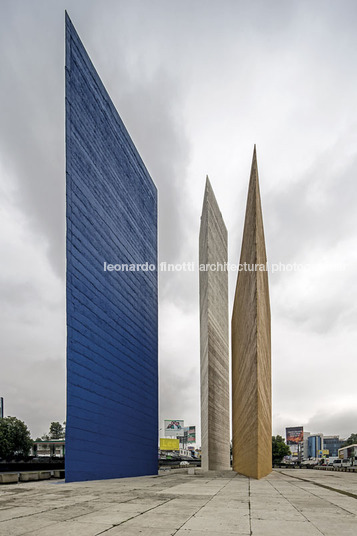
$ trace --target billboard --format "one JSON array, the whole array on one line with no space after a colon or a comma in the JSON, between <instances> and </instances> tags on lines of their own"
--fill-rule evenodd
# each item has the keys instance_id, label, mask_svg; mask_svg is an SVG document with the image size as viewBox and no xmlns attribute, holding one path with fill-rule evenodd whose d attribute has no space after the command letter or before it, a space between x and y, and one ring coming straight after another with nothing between
<instances>
[{"instance_id":1,"label":"billboard","mask_svg":"<svg viewBox=\"0 0 357 536\"><path fill-rule=\"evenodd\" d=\"M164 438L160 438L160 450L173 451L179 451L180 449L179 445L179 441L178 439Z\"/></svg>"},{"instance_id":2,"label":"billboard","mask_svg":"<svg viewBox=\"0 0 357 536\"><path fill-rule=\"evenodd\" d=\"M321 457L329 456L329 450L327 449L323 449L325 450L319 450L318 452L318 456Z\"/></svg>"},{"instance_id":3,"label":"billboard","mask_svg":"<svg viewBox=\"0 0 357 536\"><path fill-rule=\"evenodd\" d=\"M296 427L292 427L286 428L286 444L289 445L294 445L299 443L303 441L303 428L302 426L298 426Z\"/></svg>"},{"instance_id":4,"label":"billboard","mask_svg":"<svg viewBox=\"0 0 357 536\"><path fill-rule=\"evenodd\" d=\"M196 427L194 426L191 426L187 427L188 434L187 438L187 442L188 444L195 443L196 441Z\"/></svg>"},{"instance_id":5,"label":"billboard","mask_svg":"<svg viewBox=\"0 0 357 536\"><path fill-rule=\"evenodd\" d=\"M164 420L164 433L165 437L175 436L176 437L179 435L183 435L184 424L184 420Z\"/></svg>"}]
</instances>

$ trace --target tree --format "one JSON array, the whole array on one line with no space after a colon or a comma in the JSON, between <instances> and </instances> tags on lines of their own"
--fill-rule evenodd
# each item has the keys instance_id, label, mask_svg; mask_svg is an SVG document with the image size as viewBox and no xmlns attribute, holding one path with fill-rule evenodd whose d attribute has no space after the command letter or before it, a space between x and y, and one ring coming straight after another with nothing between
<instances>
[{"instance_id":1,"label":"tree","mask_svg":"<svg viewBox=\"0 0 357 536\"><path fill-rule=\"evenodd\" d=\"M29 454L31 447L33 443L30 436L30 432L25 423L15 417L8 416L0 419L0 458L8 458L17 454L25 456Z\"/></svg>"},{"instance_id":2,"label":"tree","mask_svg":"<svg viewBox=\"0 0 357 536\"><path fill-rule=\"evenodd\" d=\"M279 435L272 437L272 458L273 464L276 463L280 463L284 456L290 455L291 454L289 446L285 444L284 438Z\"/></svg>"},{"instance_id":3,"label":"tree","mask_svg":"<svg viewBox=\"0 0 357 536\"><path fill-rule=\"evenodd\" d=\"M344 446L352 445L353 444L357 444L357 433L352 433L343 445Z\"/></svg>"},{"instance_id":4,"label":"tree","mask_svg":"<svg viewBox=\"0 0 357 536\"><path fill-rule=\"evenodd\" d=\"M65 434L65 430L63 426L63 425L58 422L51 422L49 433L49 438L52 439L60 439L64 438Z\"/></svg>"}]
</instances>

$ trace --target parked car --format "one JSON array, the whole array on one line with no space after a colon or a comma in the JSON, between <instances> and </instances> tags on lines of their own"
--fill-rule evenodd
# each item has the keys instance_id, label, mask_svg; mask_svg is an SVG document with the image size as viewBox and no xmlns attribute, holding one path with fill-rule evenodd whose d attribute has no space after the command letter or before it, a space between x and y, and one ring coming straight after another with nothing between
<instances>
[{"instance_id":1,"label":"parked car","mask_svg":"<svg viewBox=\"0 0 357 536\"><path fill-rule=\"evenodd\" d=\"M185 467L190 465L188 461L181 461L180 464L180 466Z\"/></svg>"},{"instance_id":2,"label":"parked car","mask_svg":"<svg viewBox=\"0 0 357 536\"><path fill-rule=\"evenodd\" d=\"M340 459L336 459L335 461L334 459L333 466L334 467L339 468L337 467L342 467L342 461L344 460Z\"/></svg>"},{"instance_id":3,"label":"parked car","mask_svg":"<svg viewBox=\"0 0 357 536\"><path fill-rule=\"evenodd\" d=\"M318 461L315 459L307 459L309 460L304 460L301 464L302 467L310 467L314 466L318 464Z\"/></svg>"},{"instance_id":4,"label":"parked car","mask_svg":"<svg viewBox=\"0 0 357 536\"><path fill-rule=\"evenodd\" d=\"M328 466L333 466L334 461L340 458L336 457L329 457L328 462Z\"/></svg>"}]
</instances>

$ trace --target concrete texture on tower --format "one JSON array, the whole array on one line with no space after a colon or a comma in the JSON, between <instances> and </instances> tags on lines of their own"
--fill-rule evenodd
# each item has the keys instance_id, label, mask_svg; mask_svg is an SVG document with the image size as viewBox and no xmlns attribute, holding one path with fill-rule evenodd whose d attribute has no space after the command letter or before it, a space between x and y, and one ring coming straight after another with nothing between
<instances>
[{"instance_id":1,"label":"concrete texture on tower","mask_svg":"<svg viewBox=\"0 0 357 536\"><path fill-rule=\"evenodd\" d=\"M210 183L207 176L202 212L199 241L200 285L200 363L201 385L201 436L202 454L201 461L203 470L224 470L230 468L230 431L229 408L229 355L228 300L228 274L226 269L215 270L211 269L202 271L202 265L215 265L219 264L224 268L224 263L227 263L227 231Z\"/></svg>"},{"instance_id":2,"label":"concrete texture on tower","mask_svg":"<svg viewBox=\"0 0 357 536\"><path fill-rule=\"evenodd\" d=\"M239 271L234 301L232 321L232 421L233 443L233 469L237 472L258 479L270 473L272 469L271 377L271 329L268 278L267 270L261 271L258 266L253 271L243 270ZM266 254L257 165L256 152L254 148L243 235L240 264L267 266Z\"/></svg>"},{"instance_id":3,"label":"concrete texture on tower","mask_svg":"<svg viewBox=\"0 0 357 536\"><path fill-rule=\"evenodd\" d=\"M70 20L66 15L66 145L67 207L67 415L66 438L66 481L75 481L157 474L158 398L157 271L103 271L104 263L123 265L148 263L157 266L157 191L129 135L92 64Z\"/></svg>"}]
</instances>

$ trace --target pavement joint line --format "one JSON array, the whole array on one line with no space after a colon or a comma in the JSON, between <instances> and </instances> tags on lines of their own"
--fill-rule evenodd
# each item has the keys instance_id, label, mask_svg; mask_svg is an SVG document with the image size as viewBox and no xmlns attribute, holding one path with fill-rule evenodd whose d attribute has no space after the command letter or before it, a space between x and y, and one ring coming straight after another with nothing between
<instances>
[{"instance_id":1,"label":"pavement joint line","mask_svg":"<svg viewBox=\"0 0 357 536\"><path fill-rule=\"evenodd\" d=\"M46 512L51 512L62 509L67 507L65 506L57 506L52 508L41 511L28 514L12 518L13 519L21 519L32 516L40 514ZM81 506L87 503L93 503L93 500L94 499L87 499L89 500L74 504L68 506ZM133 497L124 501L118 504L125 504L133 500L139 499L141 497L137 496L138 497ZM88 513L84 514L80 514L74 516L70 519L73 520L83 516L88 515ZM5 508L1 510L22 507L20 506L9 506L9 508ZM8 521L6 520L0 520L0 523ZM119 503L112 501L115 505ZM96 499L94 501L98 501L99 497ZM160 504L165 504L164 502Z\"/></svg>"},{"instance_id":2,"label":"pavement joint line","mask_svg":"<svg viewBox=\"0 0 357 536\"><path fill-rule=\"evenodd\" d=\"M238 476L237 474L230 478L227 482L227 483L222 486L215 494L210 497L204 505L203 505L193 514L177 529L172 534L172 536L173 536L189 521L199 512L223 490L232 480ZM209 482L208 480L207 483Z\"/></svg>"},{"instance_id":3,"label":"pavement joint line","mask_svg":"<svg viewBox=\"0 0 357 536\"><path fill-rule=\"evenodd\" d=\"M252 478L248 477L248 500L249 518L249 522L250 536L252 536L252 521L251 502L251 479Z\"/></svg>"},{"instance_id":4,"label":"pavement joint line","mask_svg":"<svg viewBox=\"0 0 357 536\"><path fill-rule=\"evenodd\" d=\"M112 524L112 526L100 532L98 532L96 536L98 536L107 532L118 526L124 525L126 523L152 510L154 510L159 507L173 500L171 497L170 499L169 499L154 507L150 508L145 511L133 516L132 517L121 522Z\"/></svg>"},{"instance_id":5,"label":"pavement joint line","mask_svg":"<svg viewBox=\"0 0 357 536\"><path fill-rule=\"evenodd\" d=\"M283 495L279 489L274 486L270 480L268 480L269 484L289 503L303 518L315 528L316 528L317 531L324 536L324 533L309 519L307 517L300 509L291 502L288 498Z\"/></svg>"},{"instance_id":6,"label":"pavement joint line","mask_svg":"<svg viewBox=\"0 0 357 536\"><path fill-rule=\"evenodd\" d=\"M80 517L82 517L89 514L88 513L88 512L84 514L79 514L72 517L71 520L74 520ZM125 501L120 502L119 504L126 504L126 503L131 501L132 500L139 499L139 497L134 497L130 499ZM89 500L82 503L79 503L78 506L81 506L82 504L94 502L90 498ZM63 506L61 507L56 508L49 510L51 511L63 508ZM113 504L118 504L117 502L113 501Z\"/></svg>"},{"instance_id":7,"label":"pavement joint line","mask_svg":"<svg viewBox=\"0 0 357 536\"><path fill-rule=\"evenodd\" d=\"M56 508L58 507L48 510L44 510L37 512L32 513L24 515L21 515L17 517L13 517L12 519L21 519L44 513L50 511L58 509ZM3 523L9 520L4 519L6 520L0 520L0 523ZM12 507L9 508L21 508L21 506L14 506ZM5 510L4 508L3 510Z\"/></svg>"},{"instance_id":8,"label":"pavement joint line","mask_svg":"<svg viewBox=\"0 0 357 536\"><path fill-rule=\"evenodd\" d=\"M313 493L312 491L302 488L297 484L299 483L290 483L299 489L304 491L326 502L342 510L350 515L355 516L355 513L348 510L339 505L324 497L322 497L316 493ZM310 483L314 483L313 482L306 480L306 482ZM299 477L294 477L297 478Z\"/></svg>"},{"instance_id":9,"label":"pavement joint line","mask_svg":"<svg viewBox=\"0 0 357 536\"><path fill-rule=\"evenodd\" d=\"M285 475L286 476L294 478L308 483L312 483L314 485L328 490L333 491L352 498L357 499L357 495L350 492L349 492L328 486L327 485L315 482L313 480L309 480L304 478L293 475L289 475L281 471L280 473Z\"/></svg>"},{"instance_id":10,"label":"pavement joint line","mask_svg":"<svg viewBox=\"0 0 357 536\"><path fill-rule=\"evenodd\" d=\"M39 512L35 512L32 514L26 514L22 516L14 517L11 519L23 519L24 517L28 517L35 516L39 514L43 514L45 512L52 512L55 510L59 510L62 508L66 508L66 506L61 505L63 506L55 506L52 508L47 509L49 510L42 510ZM82 502L69 505L70 506L81 506L87 503L93 503L93 499L89 499L86 501L82 501ZM8 510L12 508L22 508L22 506L12 505L11 505L7 508L2 508L2 510ZM122 504L137 499L139 499L139 497L133 497L132 499L128 499L128 501L122 501L121 505ZM83 515L88 515L86 514L82 514L78 516L75 516L71 519L75 519L76 517L80 517ZM0 519L0 523L5 523L6 519ZM97 500L96 498L95 501Z\"/></svg>"}]
</instances>

